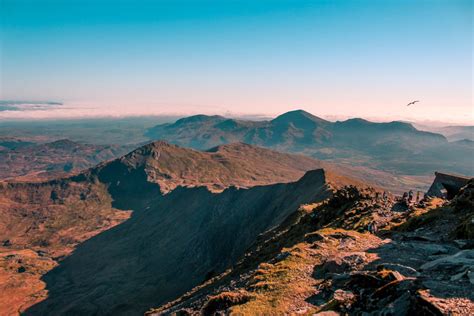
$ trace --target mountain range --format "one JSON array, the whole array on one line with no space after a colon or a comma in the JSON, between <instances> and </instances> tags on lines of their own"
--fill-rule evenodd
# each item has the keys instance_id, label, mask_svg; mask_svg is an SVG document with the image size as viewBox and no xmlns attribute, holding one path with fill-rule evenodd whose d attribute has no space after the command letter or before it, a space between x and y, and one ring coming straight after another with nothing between
<instances>
[{"instance_id":1,"label":"mountain range","mask_svg":"<svg viewBox=\"0 0 474 316\"><path fill-rule=\"evenodd\" d=\"M372 168L407 175L423 175L430 174L436 169L468 175L472 175L474 170L471 158L474 154L474 144L470 142L450 142L440 134L418 130L410 124L402 122L376 123L356 118L343 121L332 122L322 119L302 110L296 110L281 115L272 120L264 121L248 121L215 116L197 115L180 119L173 123L161 124L149 129L146 135L153 139L164 139L177 145L200 149L207 149L221 144L241 142L288 152L305 154L316 158Z\"/></svg>"}]
</instances>

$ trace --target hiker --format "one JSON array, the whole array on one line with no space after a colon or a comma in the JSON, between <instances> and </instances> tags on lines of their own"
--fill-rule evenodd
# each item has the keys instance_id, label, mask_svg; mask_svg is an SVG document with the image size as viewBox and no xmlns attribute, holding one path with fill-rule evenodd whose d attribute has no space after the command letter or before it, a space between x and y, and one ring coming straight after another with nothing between
<instances>
[{"instance_id":1,"label":"hiker","mask_svg":"<svg viewBox=\"0 0 474 316\"><path fill-rule=\"evenodd\" d=\"M417 205L420 201L420 191L417 191L416 200Z\"/></svg>"},{"instance_id":2,"label":"hiker","mask_svg":"<svg viewBox=\"0 0 474 316\"><path fill-rule=\"evenodd\" d=\"M413 195L414 193L411 189L408 194L408 202L411 204L413 200Z\"/></svg>"},{"instance_id":3,"label":"hiker","mask_svg":"<svg viewBox=\"0 0 474 316\"><path fill-rule=\"evenodd\" d=\"M383 198L384 202L387 202L388 197L386 191L383 191Z\"/></svg>"}]
</instances>

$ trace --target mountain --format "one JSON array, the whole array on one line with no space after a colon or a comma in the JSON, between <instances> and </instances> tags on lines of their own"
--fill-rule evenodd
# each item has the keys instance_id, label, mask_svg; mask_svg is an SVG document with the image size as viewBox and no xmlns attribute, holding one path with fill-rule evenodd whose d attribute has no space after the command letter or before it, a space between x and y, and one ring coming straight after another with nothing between
<instances>
[{"instance_id":1,"label":"mountain","mask_svg":"<svg viewBox=\"0 0 474 316\"><path fill-rule=\"evenodd\" d=\"M86 169L104 161L116 158L126 153L132 149L132 146L105 145L93 145L74 142L66 139L58 140L53 142L40 144L16 139L7 139L5 138L0 141L0 146L6 147L0 151L0 160L3 162L0 165L0 180L15 178L18 180L32 181L34 179L41 180L50 179L60 176L65 176Z\"/></svg>"},{"instance_id":2,"label":"mountain","mask_svg":"<svg viewBox=\"0 0 474 316\"><path fill-rule=\"evenodd\" d=\"M469 140L474 141L474 126L444 126L440 127L420 124L414 124L418 129L432 132L441 134L445 136L448 140L453 142L465 139Z\"/></svg>"},{"instance_id":3,"label":"mountain","mask_svg":"<svg viewBox=\"0 0 474 316\"><path fill-rule=\"evenodd\" d=\"M452 315L472 315L474 308L473 280L472 273L474 251L472 247L473 227L471 220L474 213L474 179L450 202L432 198L411 207L409 212L405 211L402 204L391 196L385 200L373 190L354 187L345 187L338 190L322 203L306 205L290 215L280 225L260 236L256 241L232 268L192 289L177 299L150 310L146 315L298 315ZM377 224L378 231L367 232L367 225Z\"/></svg>"},{"instance_id":4,"label":"mountain","mask_svg":"<svg viewBox=\"0 0 474 316\"><path fill-rule=\"evenodd\" d=\"M217 147L205 152L182 148L163 142L154 142L141 147L118 159L104 163L71 177L41 182L0 182L0 268L0 293L0 312L4 314L33 306L25 314L99 314L143 312L158 302L172 299L195 286L211 275L220 273L229 267L251 244L258 235L280 223L289 214L305 203L322 200L327 197L331 189L345 183L359 183L347 177L327 174L321 169L308 171L319 167L320 162L303 156L284 154L239 143ZM56 148L68 147L70 142L60 142L51 146ZM135 276L123 283L125 274Z\"/></svg>"},{"instance_id":5,"label":"mountain","mask_svg":"<svg viewBox=\"0 0 474 316\"><path fill-rule=\"evenodd\" d=\"M13 150L24 147L30 146L35 144L36 143L26 140L24 140L13 137L0 137L0 152L6 150Z\"/></svg>"},{"instance_id":6,"label":"mountain","mask_svg":"<svg viewBox=\"0 0 474 316\"><path fill-rule=\"evenodd\" d=\"M162 139L178 145L201 149L205 149L222 144L234 142L242 142L293 153L301 153L321 159L358 166L362 166L408 176L418 176L431 174L436 170L446 168L446 171L470 175L474 173L471 161L465 157L474 156L474 147L448 142L443 135L418 130L409 123L400 122L376 123L358 118L334 122L327 121L302 110L298 110L283 114L270 121L248 121L229 119L219 116L207 116L201 115L181 119L175 122L158 125L148 130L146 135L152 139Z\"/></svg>"}]
</instances>

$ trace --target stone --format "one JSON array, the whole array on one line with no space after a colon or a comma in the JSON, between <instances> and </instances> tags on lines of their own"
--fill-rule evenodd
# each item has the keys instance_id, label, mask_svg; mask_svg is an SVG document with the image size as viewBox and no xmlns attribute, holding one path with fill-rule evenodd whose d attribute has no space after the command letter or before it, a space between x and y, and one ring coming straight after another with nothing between
<instances>
[{"instance_id":1,"label":"stone","mask_svg":"<svg viewBox=\"0 0 474 316\"><path fill-rule=\"evenodd\" d=\"M446 256L426 263L421 266L421 270L429 270L433 269L442 268L445 266L474 265L474 250L462 250L455 254L450 256Z\"/></svg>"},{"instance_id":2,"label":"stone","mask_svg":"<svg viewBox=\"0 0 474 316\"><path fill-rule=\"evenodd\" d=\"M474 285L474 271L471 270L467 272L467 275L469 279L470 283Z\"/></svg>"},{"instance_id":3,"label":"stone","mask_svg":"<svg viewBox=\"0 0 474 316\"><path fill-rule=\"evenodd\" d=\"M420 273L415 269L411 267L404 265L393 263L384 263L377 266L377 270L380 270L384 269L396 271L400 273L405 276L412 277L416 277L420 276Z\"/></svg>"},{"instance_id":4,"label":"stone","mask_svg":"<svg viewBox=\"0 0 474 316\"><path fill-rule=\"evenodd\" d=\"M448 249L442 245L430 243L426 244L422 243L417 243L411 246L415 247L413 248L426 252L431 255L443 254L447 254L448 253Z\"/></svg>"}]
</instances>

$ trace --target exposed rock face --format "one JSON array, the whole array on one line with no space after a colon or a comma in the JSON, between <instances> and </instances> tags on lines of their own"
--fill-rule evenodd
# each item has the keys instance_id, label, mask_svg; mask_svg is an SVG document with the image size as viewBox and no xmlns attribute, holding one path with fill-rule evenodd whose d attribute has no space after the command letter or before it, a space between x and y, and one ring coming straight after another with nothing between
<instances>
[{"instance_id":1,"label":"exposed rock face","mask_svg":"<svg viewBox=\"0 0 474 316\"><path fill-rule=\"evenodd\" d=\"M243 315L257 313L264 315L294 314L395 315L470 315L474 313L472 273L473 254L471 249L460 249L469 243L453 241L453 233L462 219L459 212L472 216L474 209L459 209L456 202L466 197L469 186L466 186L451 204L445 205L434 199L422 207L416 207L409 212L400 212L393 208L393 199L383 200L374 190L346 187L338 190L326 202L303 206L299 212L291 215L276 229L264 234L233 269L197 287L180 298L149 312L148 315L164 315L185 312L189 315L200 315L208 302L223 293L228 297L233 297L234 293L246 293L246 301L233 300L215 310L213 315L226 314ZM377 234L369 234L362 223L377 221L380 228Z\"/></svg>"},{"instance_id":2,"label":"exposed rock face","mask_svg":"<svg viewBox=\"0 0 474 316\"><path fill-rule=\"evenodd\" d=\"M435 172L435 177L434 181L426 194L428 196L438 197L450 199L454 198L458 194L462 187L466 185L471 178L454 175L437 172Z\"/></svg>"}]
</instances>

